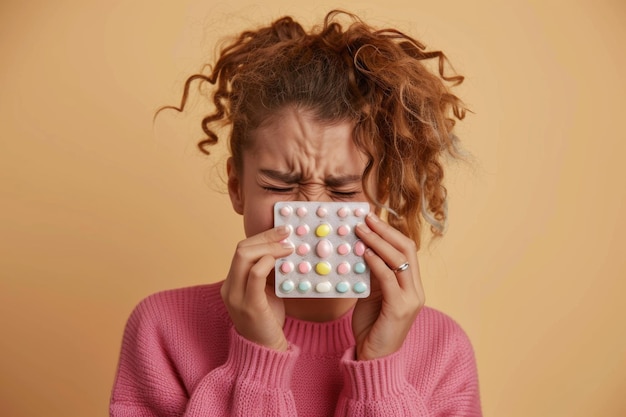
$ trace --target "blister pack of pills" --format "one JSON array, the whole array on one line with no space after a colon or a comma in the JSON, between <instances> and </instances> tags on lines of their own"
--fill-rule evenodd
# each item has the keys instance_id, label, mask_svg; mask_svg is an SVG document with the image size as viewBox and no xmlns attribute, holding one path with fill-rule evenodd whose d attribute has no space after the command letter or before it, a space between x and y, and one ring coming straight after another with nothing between
<instances>
[{"instance_id":1,"label":"blister pack of pills","mask_svg":"<svg viewBox=\"0 0 626 417\"><path fill-rule=\"evenodd\" d=\"M291 201L276 203L274 207L274 226L287 225L290 229L290 234L287 239L294 245L294 252L287 257L278 259L275 266L275 289L277 296L285 298L366 298L370 292L370 272L363 258L366 247L355 234L355 228L359 223L363 223L369 210L369 204L365 202L304 202Z\"/></svg>"}]
</instances>

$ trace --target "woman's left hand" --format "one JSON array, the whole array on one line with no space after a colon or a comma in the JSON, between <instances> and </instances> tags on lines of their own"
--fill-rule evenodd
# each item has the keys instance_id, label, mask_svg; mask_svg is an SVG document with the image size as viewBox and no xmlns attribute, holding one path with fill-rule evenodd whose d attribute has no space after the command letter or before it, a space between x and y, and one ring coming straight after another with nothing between
<instances>
[{"instance_id":1,"label":"woman's left hand","mask_svg":"<svg viewBox=\"0 0 626 417\"><path fill-rule=\"evenodd\" d=\"M359 299L353 312L352 325L356 343L356 360L368 360L382 357L395 352L400 349L416 317L424 304L425 299L420 275L415 242L371 213L366 217L366 222L356 227L357 235L368 247L364 255L365 260L371 272L371 294L367 298ZM408 263L408 268L398 270L404 263Z\"/></svg>"}]
</instances>

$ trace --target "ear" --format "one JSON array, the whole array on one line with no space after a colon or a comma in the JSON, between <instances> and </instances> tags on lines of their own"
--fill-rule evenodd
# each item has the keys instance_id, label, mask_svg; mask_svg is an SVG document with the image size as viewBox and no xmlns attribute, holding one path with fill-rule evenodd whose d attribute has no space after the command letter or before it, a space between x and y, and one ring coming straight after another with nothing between
<instances>
[{"instance_id":1,"label":"ear","mask_svg":"<svg viewBox=\"0 0 626 417\"><path fill-rule=\"evenodd\" d=\"M243 214L244 200L241 185L240 173L236 169L234 161L232 157L230 157L227 162L228 188L229 194L233 208L235 212L241 215Z\"/></svg>"}]
</instances>

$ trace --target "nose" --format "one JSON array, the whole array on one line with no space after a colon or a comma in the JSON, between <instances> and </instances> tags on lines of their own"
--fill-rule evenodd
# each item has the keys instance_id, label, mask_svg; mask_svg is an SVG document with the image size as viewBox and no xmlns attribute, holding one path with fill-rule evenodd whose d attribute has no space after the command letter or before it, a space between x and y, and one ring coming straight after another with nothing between
<instances>
[{"instance_id":1,"label":"nose","mask_svg":"<svg viewBox=\"0 0 626 417\"><path fill-rule=\"evenodd\" d=\"M298 201L310 201L329 202L333 201L331 194L323 187L316 189L301 189L305 187L301 187L300 191L298 193L297 197Z\"/></svg>"}]
</instances>

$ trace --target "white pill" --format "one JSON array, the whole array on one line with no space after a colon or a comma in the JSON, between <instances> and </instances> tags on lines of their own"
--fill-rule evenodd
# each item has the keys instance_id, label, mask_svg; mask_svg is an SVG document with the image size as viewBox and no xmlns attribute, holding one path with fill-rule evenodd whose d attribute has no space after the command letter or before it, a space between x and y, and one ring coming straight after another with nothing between
<instances>
[{"instance_id":1,"label":"white pill","mask_svg":"<svg viewBox=\"0 0 626 417\"><path fill-rule=\"evenodd\" d=\"M329 292L332 288L332 284L330 282L326 281L325 281L317 284L315 288L318 293L325 293Z\"/></svg>"}]
</instances>

